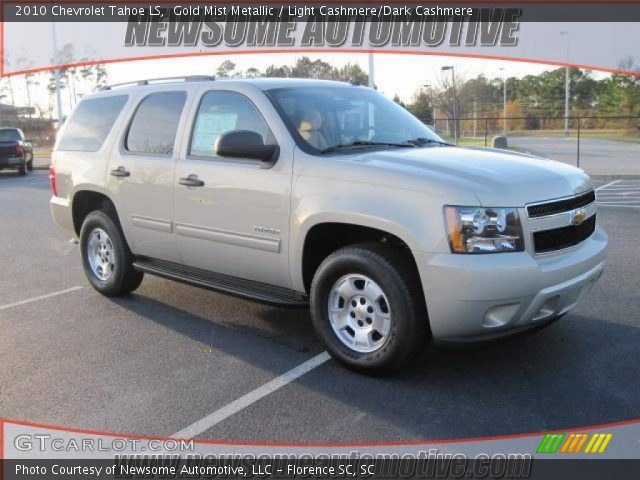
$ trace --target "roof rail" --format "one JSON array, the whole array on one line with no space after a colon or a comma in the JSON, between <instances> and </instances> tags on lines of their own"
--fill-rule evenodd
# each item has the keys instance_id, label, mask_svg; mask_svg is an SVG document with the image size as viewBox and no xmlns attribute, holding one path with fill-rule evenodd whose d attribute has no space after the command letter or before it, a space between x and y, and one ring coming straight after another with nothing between
<instances>
[{"instance_id":1,"label":"roof rail","mask_svg":"<svg viewBox=\"0 0 640 480\"><path fill-rule=\"evenodd\" d=\"M176 81L190 82L197 81L214 81L216 77L207 75L192 75L188 76L184 76L166 77L149 79L126 82L104 86L99 89L102 90L110 90L116 87L129 86L142 86L157 83L168 83Z\"/></svg>"}]
</instances>

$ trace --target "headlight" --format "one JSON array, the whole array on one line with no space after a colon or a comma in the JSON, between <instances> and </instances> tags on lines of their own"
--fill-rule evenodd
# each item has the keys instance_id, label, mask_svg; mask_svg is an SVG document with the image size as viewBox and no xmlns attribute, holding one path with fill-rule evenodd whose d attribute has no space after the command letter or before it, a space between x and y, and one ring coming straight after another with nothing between
<instances>
[{"instance_id":1,"label":"headlight","mask_svg":"<svg viewBox=\"0 0 640 480\"><path fill-rule=\"evenodd\" d=\"M447 234L452 253L484 253L524 251L524 246L522 229L517 209L513 208L496 208L444 206Z\"/></svg>"}]
</instances>

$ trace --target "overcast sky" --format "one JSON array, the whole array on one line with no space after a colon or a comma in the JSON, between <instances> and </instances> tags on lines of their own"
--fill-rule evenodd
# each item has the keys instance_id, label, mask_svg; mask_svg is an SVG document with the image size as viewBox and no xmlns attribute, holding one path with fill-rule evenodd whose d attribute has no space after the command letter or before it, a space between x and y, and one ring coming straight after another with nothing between
<instances>
[{"instance_id":1,"label":"overcast sky","mask_svg":"<svg viewBox=\"0 0 640 480\"><path fill-rule=\"evenodd\" d=\"M442 72L440 67L453 64L457 77L470 79L482 73L488 78L507 76L512 77L522 77L529 74L538 74L546 70L558 68L557 66L515 61L504 61L435 55L404 55L402 54L374 54L375 82L379 90L391 99L397 93L404 102L410 102L415 90L426 84L437 85L442 75L450 75L450 72ZM368 54L338 53L326 54L240 54L232 55L212 55L154 60L144 60L107 64L108 80L110 84L170 76L201 74L214 75L219 65L227 59L236 63L238 70L244 71L252 67L263 71L270 65L293 65L296 59L302 56L323 60L337 67L350 63L358 64L364 71L368 71ZM32 104L38 103L44 107L48 102L49 95L46 89L48 74L37 75L39 86L32 85L30 89ZM16 105L26 105L27 101L24 76L11 76ZM64 115L68 114L71 107L71 95L65 89L61 95ZM5 88L5 97L0 101L10 103L9 91ZM602 78L609 74L594 72L595 78Z\"/></svg>"}]
</instances>

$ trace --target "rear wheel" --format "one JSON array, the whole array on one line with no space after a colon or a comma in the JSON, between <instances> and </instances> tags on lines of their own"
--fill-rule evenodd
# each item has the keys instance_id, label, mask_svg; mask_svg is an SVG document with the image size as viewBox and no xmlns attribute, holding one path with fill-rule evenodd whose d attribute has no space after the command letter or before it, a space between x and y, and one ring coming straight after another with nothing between
<instances>
[{"instance_id":1,"label":"rear wheel","mask_svg":"<svg viewBox=\"0 0 640 480\"><path fill-rule=\"evenodd\" d=\"M24 164L18 168L18 173L21 177L22 176L26 175L26 165Z\"/></svg>"},{"instance_id":2,"label":"rear wheel","mask_svg":"<svg viewBox=\"0 0 640 480\"><path fill-rule=\"evenodd\" d=\"M410 360L423 346L428 332L426 311L415 270L405 255L393 249L377 244L361 244L338 250L329 256L317 270L311 287L311 307L314 327L325 343L332 356L349 367L365 373L375 373L396 370Z\"/></svg>"},{"instance_id":3,"label":"rear wheel","mask_svg":"<svg viewBox=\"0 0 640 480\"><path fill-rule=\"evenodd\" d=\"M138 288L143 278L143 274L133 268L133 256L119 228L108 214L102 211L95 211L88 214L82 225L80 236L81 253L85 274L94 288L101 293L107 296L118 296L127 294Z\"/></svg>"},{"instance_id":4,"label":"rear wheel","mask_svg":"<svg viewBox=\"0 0 640 480\"><path fill-rule=\"evenodd\" d=\"M29 159L26 164L27 170L31 172L32 170L33 172L33 156L32 153L29 157Z\"/></svg>"}]
</instances>

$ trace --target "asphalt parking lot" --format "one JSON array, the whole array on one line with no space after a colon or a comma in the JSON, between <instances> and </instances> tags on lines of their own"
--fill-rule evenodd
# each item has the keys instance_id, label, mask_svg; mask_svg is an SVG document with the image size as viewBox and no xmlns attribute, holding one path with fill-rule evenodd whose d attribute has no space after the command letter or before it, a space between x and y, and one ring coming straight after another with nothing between
<instances>
[{"instance_id":1,"label":"asphalt parking lot","mask_svg":"<svg viewBox=\"0 0 640 480\"><path fill-rule=\"evenodd\" d=\"M640 174L640 164L637 160L640 153L640 143L581 137L580 142L580 167L592 175L636 175ZM519 147L530 153L569 164L575 166L577 161L577 139L574 131L571 137L565 138L560 137L520 136L509 135L508 140L510 145Z\"/></svg>"},{"instance_id":2,"label":"asphalt parking lot","mask_svg":"<svg viewBox=\"0 0 640 480\"><path fill-rule=\"evenodd\" d=\"M0 417L75 428L151 435L170 436L205 418L210 426L196 436L220 440L261 442L391 442L472 437L562 429L640 418L640 250L638 243L640 208L603 205L598 218L610 236L609 262L603 278L574 312L539 333L490 347L463 349L428 348L412 367L391 377L373 378L352 373L332 361L316 360L316 368L267 394L275 379L323 353L306 310L278 309L147 276L139 290L130 297L111 301L90 289L81 268L78 249L53 225L48 208L49 191L46 171L37 171L23 178L9 172L0 173L0 243L3 247L0 274ZM598 198L607 198L614 186L602 180Z\"/></svg>"}]
</instances>

